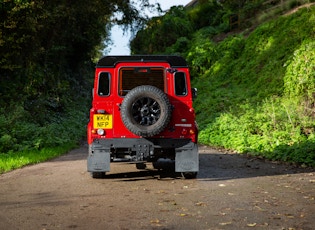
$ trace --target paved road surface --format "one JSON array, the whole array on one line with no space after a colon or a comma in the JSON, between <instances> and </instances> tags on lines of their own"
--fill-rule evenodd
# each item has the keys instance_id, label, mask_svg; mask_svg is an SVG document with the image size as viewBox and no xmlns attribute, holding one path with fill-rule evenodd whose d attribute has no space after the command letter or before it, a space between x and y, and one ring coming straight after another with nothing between
<instances>
[{"instance_id":1,"label":"paved road surface","mask_svg":"<svg viewBox=\"0 0 315 230\"><path fill-rule=\"evenodd\" d=\"M51 161L27 167L0 175L0 229L33 229L37 230L50 229L119 229L123 230L132 229L161 229L165 230L178 229L267 229L306 230L315 229L315 174L314 169L303 169L222 152L201 145L200 150L200 172L197 179L191 180L185 180L174 174L167 174L154 171L149 165L148 170L138 171L134 164L118 163L112 164L112 170L105 179L92 179L86 171L86 162L87 148L83 147L72 151L68 154Z\"/></svg>"}]
</instances>

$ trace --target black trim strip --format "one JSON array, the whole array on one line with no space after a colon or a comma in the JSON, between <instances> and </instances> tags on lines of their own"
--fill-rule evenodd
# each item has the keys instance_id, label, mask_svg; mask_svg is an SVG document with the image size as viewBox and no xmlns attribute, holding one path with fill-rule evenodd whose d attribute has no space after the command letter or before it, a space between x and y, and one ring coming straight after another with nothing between
<instances>
[{"instance_id":1,"label":"black trim strip","mask_svg":"<svg viewBox=\"0 0 315 230\"><path fill-rule=\"evenodd\" d=\"M179 67L188 67L187 62L182 57L174 55L132 55L130 56L105 56L100 59L97 64L96 67L115 67L118 63L125 62L166 62L170 64L170 66L174 68Z\"/></svg>"}]
</instances>

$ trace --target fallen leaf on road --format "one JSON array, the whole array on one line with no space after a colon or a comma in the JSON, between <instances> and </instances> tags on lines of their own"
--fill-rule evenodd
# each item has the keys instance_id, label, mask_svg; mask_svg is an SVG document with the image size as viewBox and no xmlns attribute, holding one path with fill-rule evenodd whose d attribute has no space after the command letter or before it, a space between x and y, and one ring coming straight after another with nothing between
<instances>
[{"instance_id":1,"label":"fallen leaf on road","mask_svg":"<svg viewBox=\"0 0 315 230\"><path fill-rule=\"evenodd\" d=\"M219 223L219 225L224 226L232 224L232 222L222 222L224 223Z\"/></svg>"},{"instance_id":2,"label":"fallen leaf on road","mask_svg":"<svg viewBox=\"0 0 315 230\"><path fill-rule=\"evenodd\" d=\"M153 219L155 220L151 220L150 222L156 224L160 223L160 220L158 219Z\"/></svg>"},{"instance_id":3,"label":"fallen leaf on road","mask_svg":"<svg viewBox=\"0 0 315 230\"><path fill-rule=\"evenodd\" d=\"M294 218L294 215L290 214L283 214L288 218Z\"/></svg>"},{"instance_id":4,"label":"fallen leaf on road","mask_svg":"<svg viewBox=\"0 0 315 230\"><path fill-rule=\"evenodd\" d=\"M249 227L254 227L258 224L256 223L250 223L246 225Z\"/></svg>"},{"instance_id":5,"label":"fallen leaf on road","mask_svg":"<svg viewBox=\"0 0 315 230\"><path fill-rule=\"evenodd\" d=\"M198 202L194 204L197 206L205 206L207 205L203 202Z\"/></svg>"},{"instance_id":6,"label":"fallen leaf on road","mask_svg":"<svg viewBox=\"0 0 315 230\"><path fill-rule=\"evenodd\" d=\"M256 205L253 207L260 211L266 211L264 209Z\"/></svg>"}]
</instances>

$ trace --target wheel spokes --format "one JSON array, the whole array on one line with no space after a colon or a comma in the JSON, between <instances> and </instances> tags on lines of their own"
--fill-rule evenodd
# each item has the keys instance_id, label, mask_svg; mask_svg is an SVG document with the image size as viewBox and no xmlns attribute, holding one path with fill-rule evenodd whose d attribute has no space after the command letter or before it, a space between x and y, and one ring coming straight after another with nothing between
<instances>
[{"instance_id":1,"label":"wheel spokes","mask_svg":"<svg viewBox=\"0 0 315 230\"><path fill-rule=\"evenodd\" d=\"M144 97L135 101L132 106L132 115L135 121L139 124L145 126L149 126L155 124L158 120L160 116L161 112L160 105L153 99L148 97Z\"/></svg>"}]
</instances>

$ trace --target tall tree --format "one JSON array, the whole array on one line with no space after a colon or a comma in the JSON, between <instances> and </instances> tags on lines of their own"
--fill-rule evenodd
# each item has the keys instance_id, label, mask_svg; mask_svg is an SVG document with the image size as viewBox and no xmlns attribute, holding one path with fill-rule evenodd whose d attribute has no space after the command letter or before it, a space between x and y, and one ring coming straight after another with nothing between
<instances>
[{"instance_id":1,"label":"tall tree","mask_svg":"<svg viewBox=\"0 0 315 230\"><path fill-rule=\"evenodd\" d=\"M131 42L131 52L134 54L138 53L147 54L161 53L165 51L166 48L170 46L176 42L178 38L188 36L192 33L193 29L192 23L190 22L187 14L184 7L180 6L176 7L172 7L164 16L152 18L146 25L145 27L138 32L136 36Z\"/></svg>"},{"instance_id":2,"label":"tall tree","mask_svg":"<svg viewBox=\"0 0 315 230\"><path fill-rule=\"evenodd\" d=\"M113 24L132 26L143 22L144 18L137 7L152 7L147 0L136 1L128 0L94 0L90 1L78 0L57 0L53 1L43 0L0 0L0 99L0 106L5 106L10 100L21 101L24 97L38 97L44 95L52 95L56 97L72 89L68 84L83 80L83 74L91 61L101 54L101 50L109 43L110 29Z\"/></svg>"}]
</instances>

